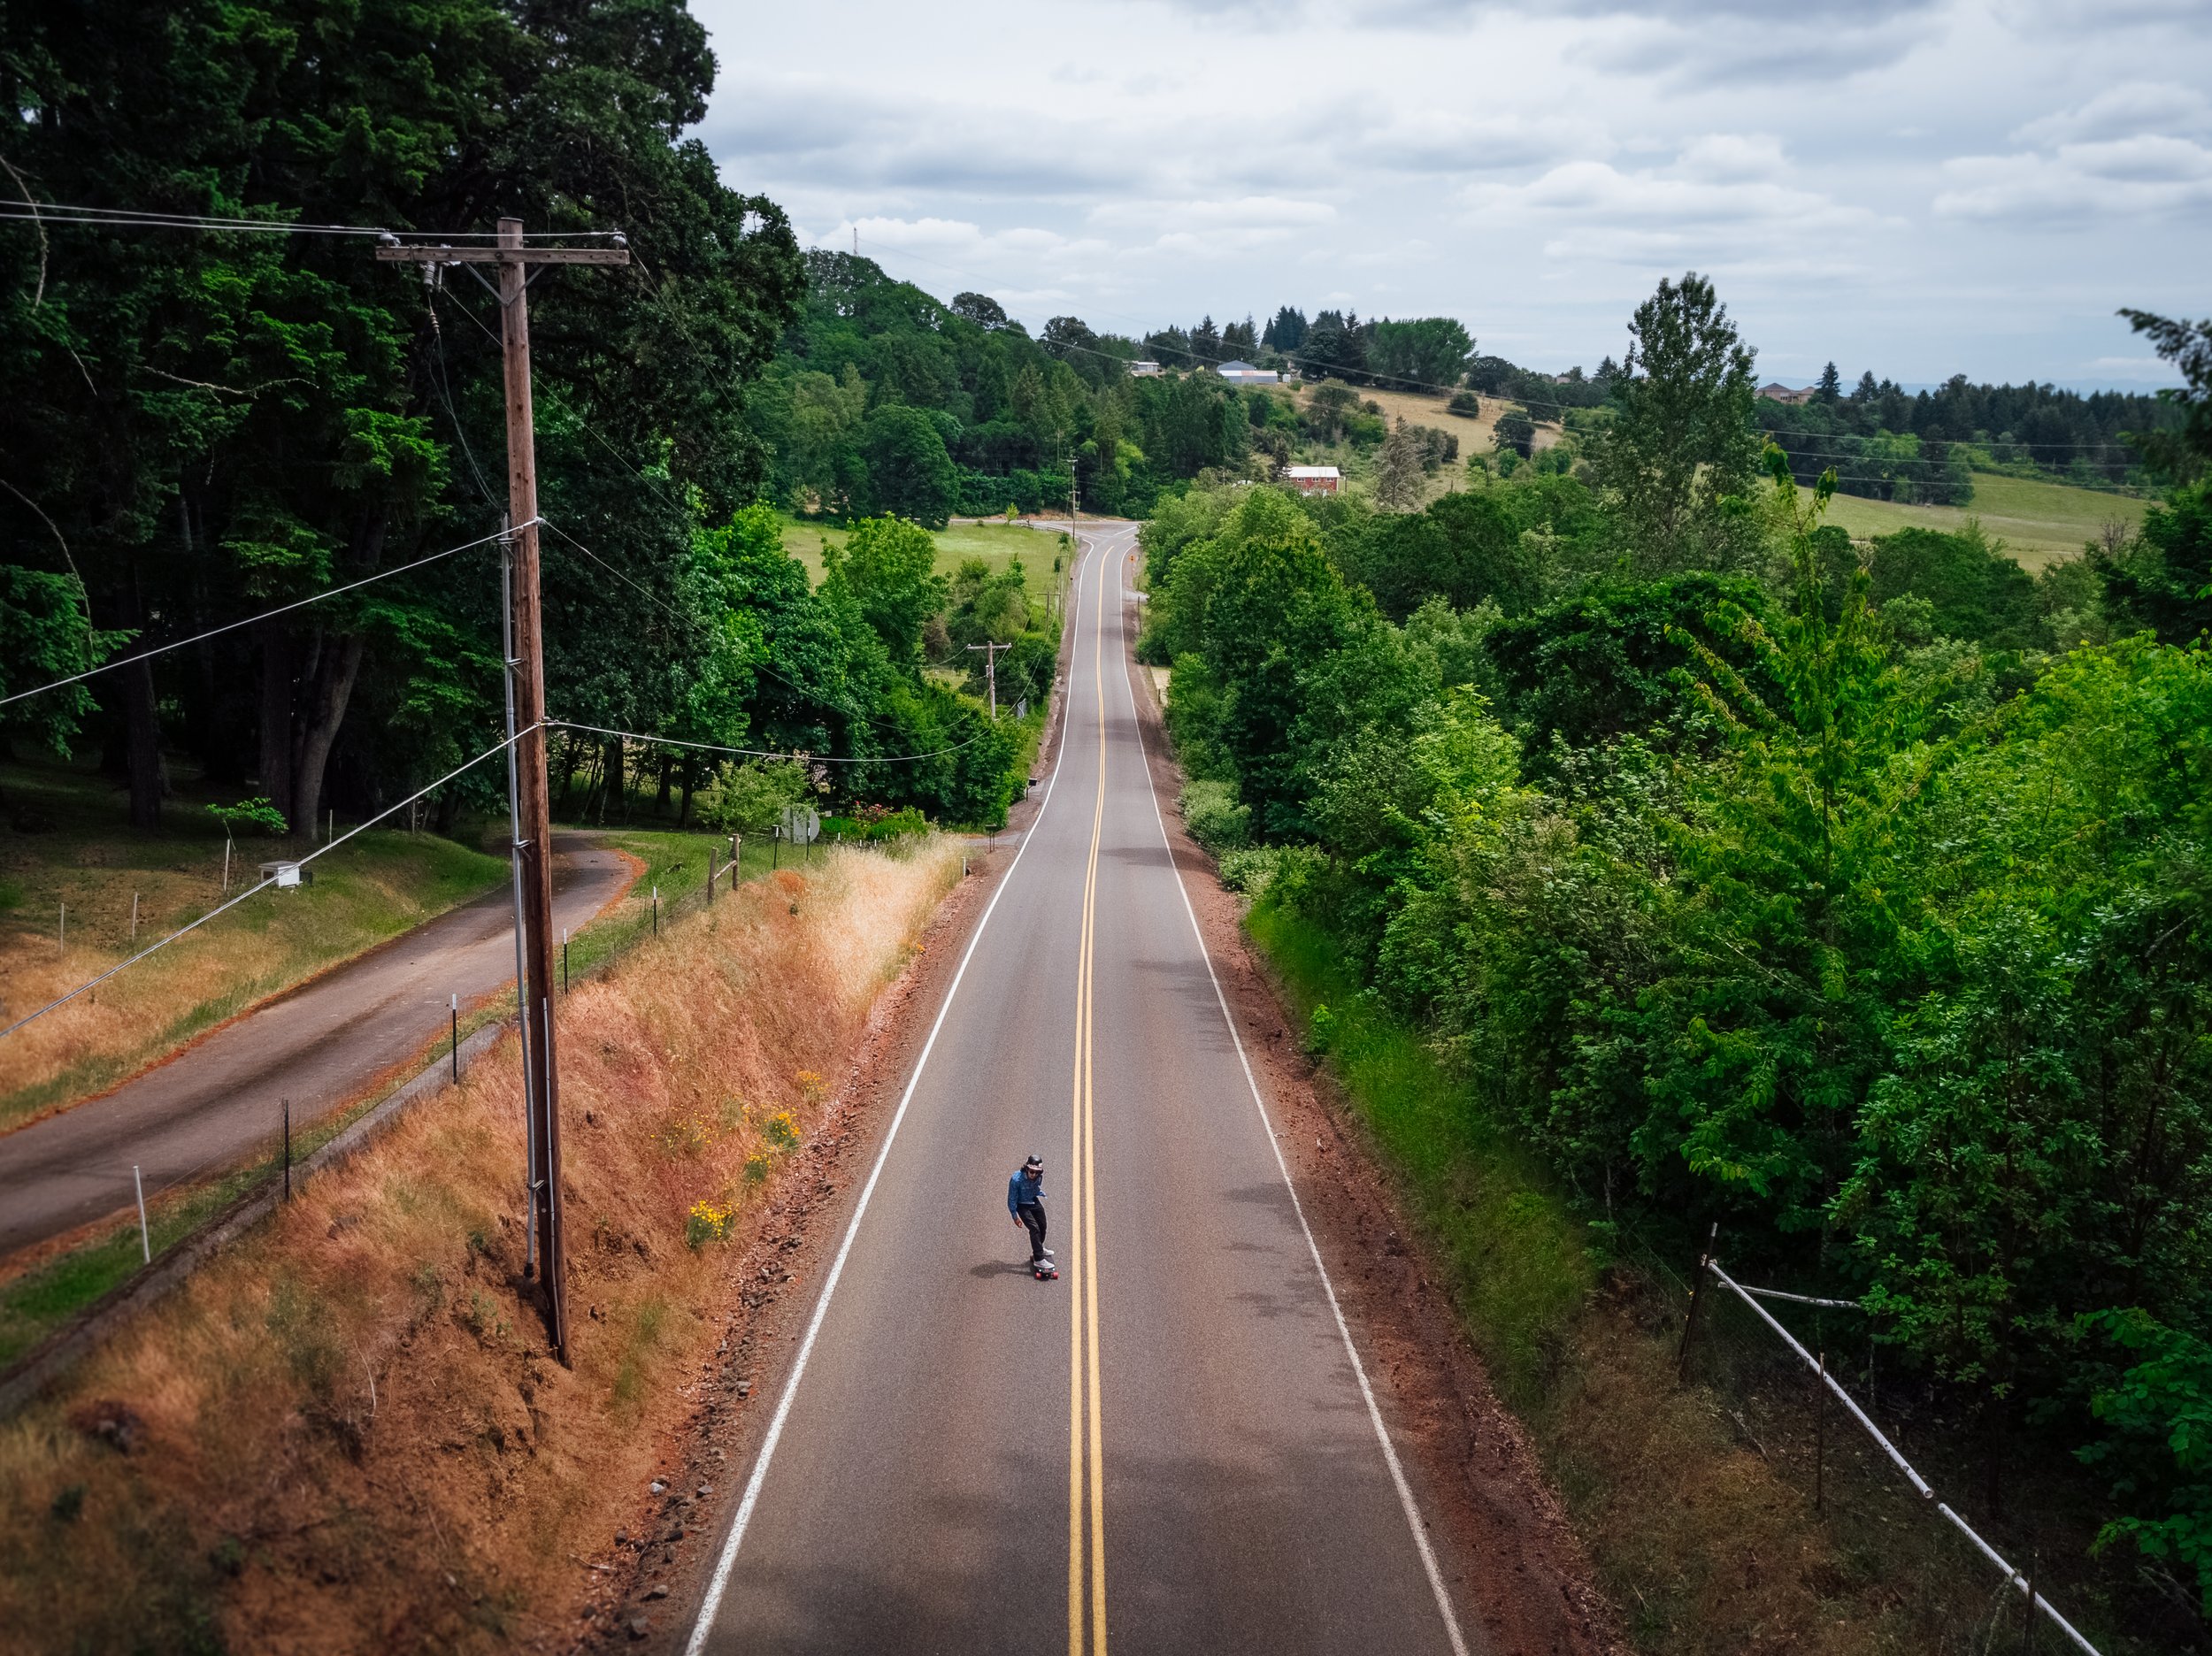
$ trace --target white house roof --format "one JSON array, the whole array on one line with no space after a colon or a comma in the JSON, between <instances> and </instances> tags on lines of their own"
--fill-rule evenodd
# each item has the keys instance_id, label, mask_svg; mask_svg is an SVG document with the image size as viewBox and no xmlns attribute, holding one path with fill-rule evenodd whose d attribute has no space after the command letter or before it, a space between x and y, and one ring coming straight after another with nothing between
<instances>
[{"instance_id":1,"label":"white house roof","mask_svg":"<svg viewBox=\"0 0 2212 1656\"><path fill-rule=\"evenodd\" d=\"M1252 364L1240 360L1233 360L1218 364L1217 372L1225 374L1233 372L1259 372Z\"/></svg>"},{"instance_id":2,"label":"white house roof","mask_svg":"<svg viewBox=\"0 0 2212 1656\"><path fill-rule=\"evenodd\" d=\"M1334 465L1317 466L1293 465L1284 468L1284 475L1292 479L1339 479L1340 475L1340 469Z\"/></svg>"}]
</instances>

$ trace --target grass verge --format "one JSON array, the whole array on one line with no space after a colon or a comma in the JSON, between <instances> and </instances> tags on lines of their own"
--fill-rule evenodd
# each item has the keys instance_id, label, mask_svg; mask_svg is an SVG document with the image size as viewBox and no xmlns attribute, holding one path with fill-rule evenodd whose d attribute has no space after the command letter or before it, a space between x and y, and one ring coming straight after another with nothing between
<instances>
[{"instance_id":1,"label":"grass verge","mask_svg":"<svg viewBox=\"0 0 2212 1656\"><path fill-rule=\"evenodd\" d=\"M1473 1085L1444 1071L1416 1031L1359 992L1326 928L1261 901L1246 924L1397 1185L1402 1207L1445 1269L1466 1329L1501 1397L1525 1422L1637 1648L1670 1656L1788 1650L1831 1656L1975 1656L2020 1647L2020 1602L1957 1534L1912 1496L1872 1445L1833 1409L1824 1420L1824 1511L1813 1510L1816 1431L1809 1376L1745 1311L1717 1300L1686 1386L1675 1378L1684 1285L1660 1261L1610 1255L1532 1156L1497 1127ZM1926 1390L1893 1382L1877 1408L1884 1425L1951 1501L2016 1559L2039 1556L2042 1588L2112 1656L2186 1648L2186 1601L2170 1620L2131 1560L2086 1555L2096 1525L2094 1491L2076 1467L2014 1465L2002 1510L1988 1513L1960 1492L1977 1489L1973 1444L1926 1407ZM1863 1363L1850 1331L1806 1325L1801 1336Z\"/></svg>"},{"instance_id":2,"label":"grass verge","mask_svg":"<svg viewBox=\"0 0 2212 1656\"><path fill-rule=\"evenodd\" d=\"M939 839L895 855L847 850L689 914L565 998L560 1011L573 1368L551 1361L521 1285L523 1119L515 1041L505 1039L466 1076L234 1246L0 1430L0 1618L12 1650L488 1651L573 1641L592 1578L572 1555L605 1552L618 1524L642 1525L663 1444L684 1419L733 1294L727 1248L790 1200L786 1164L823 1116L877 996L917 948L918 931L960 869L957 844Z\"/></svg>"}]
</instances>

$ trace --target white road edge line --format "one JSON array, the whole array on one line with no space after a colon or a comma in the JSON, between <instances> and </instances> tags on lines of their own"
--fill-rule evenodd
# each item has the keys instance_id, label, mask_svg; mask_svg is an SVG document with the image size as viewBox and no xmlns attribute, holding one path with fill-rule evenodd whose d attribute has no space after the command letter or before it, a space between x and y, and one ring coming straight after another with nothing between
<instances>
[{"instance_id":1,"label":"white road edge line","mask_svg":"<svg viewBox=\"0 0 2212 1656\"><path fill-rule=\"evenodd\" d=\"M818 1300L718 1562L686 1648L687 1656L701 1656L728 1584L740 1548L845 1265L910 1104L972 958L1000 900L1008 889L1048 806L1061 768L1056 761L1045 795L1020 847L976 926L908 1083ZM1081 586L1078 581L1076 617L1079 628ZM1071 671L1069 701L1072 703L1074 678ZM1068 725L1063 714L1063 748Z\"/></svg>"},{"instance_id":2,"label":"white road edge line","mask_svg":"<svg viewBox=\"0 0 2212 1656\"><path fill-rule=\"evenodd\" d=\"M1454 1656L1470 1655L1439 1565L1398 1455L1391 1441L1374 1392L1294 1185L1239 1031L1228 1005L1181 872L1177 867L1147 755L1145 761L1145 786L1151 799L1171 874L1187 911L1225 1024L1232 1036L1249 1089L1325 1292L1439 1609ZM1124 674L1140 755L1147 754L1125 642Z\"/></svg>"}]
</instances>

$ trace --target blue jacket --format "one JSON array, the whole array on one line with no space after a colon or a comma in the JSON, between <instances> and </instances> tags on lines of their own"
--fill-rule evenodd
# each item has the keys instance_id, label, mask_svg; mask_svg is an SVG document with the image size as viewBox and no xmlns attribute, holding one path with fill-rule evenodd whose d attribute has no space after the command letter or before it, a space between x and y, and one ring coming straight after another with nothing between
<instances>
[{"instance_id":1,"label":"blue jacket","mask_svg":"<svg viewBox=\"0 0 2212 1656\"><path fill-rule=\"evenodd\" d=\"M1018 1217L1018 1208L1025 1205L1043 1206L1043 1187L1041 1172L1035 1180L1029 1180L1018 1169L1009 1181L1007 1203L1010 1213Z\"/></svg>"}]
</instances>

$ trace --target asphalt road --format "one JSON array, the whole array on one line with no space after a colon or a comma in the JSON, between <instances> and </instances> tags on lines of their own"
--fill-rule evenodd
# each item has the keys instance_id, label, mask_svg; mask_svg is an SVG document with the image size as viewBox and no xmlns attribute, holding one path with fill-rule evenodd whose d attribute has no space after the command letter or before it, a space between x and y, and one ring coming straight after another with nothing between
<instances>
[{"instance_id":1,"label":"asphalt road","mask_svg":"<svg viewBox=\"0 0 2212 1656\"><path fill-rule=\"evenodd\" d=\"M449 1024L449 997L457 993L464 1006L512 985L514 971L511 898L504 887L440 916L313 980L309 985L236 1021L102 1097L0 1137L0 1255L50 1238L133 1203L133 1163L141 1168L149 1197L200 1171L221 1167L264 1149L280 1129L283 1100L290 1100L296 1128L357 1097L373 1079L412 1058ZM555 924L575 929L618 896L630 882L629 866L618 854L565 835L556 838Z\"/></svg>"},{"instance_id":2,"label":"asphalt road","mask_svg":"<svg viewBox=\"0 0 2212 1656\"><path fill-rule=\"evenodd\" d=\"M692 1652L1138 1652L1447 1653L1468 1649L1298 1207L1170 858L1141 748L1120 598L1132 530L1100 533L1079 568L1067 725L1049 795L975 933L813 1315L689 1636ZM1042 1155L1059 1281L1034 1281L1003 1198L1008 1177L1031 1152Z\"/></svg>"}]
</instances>

